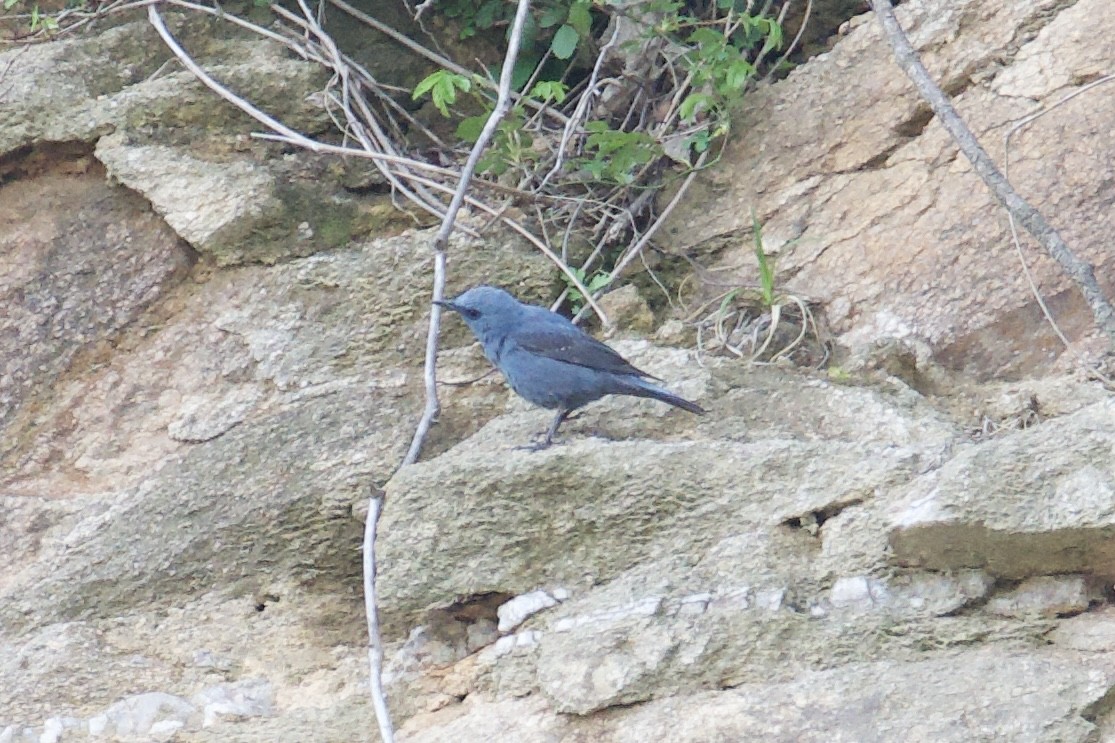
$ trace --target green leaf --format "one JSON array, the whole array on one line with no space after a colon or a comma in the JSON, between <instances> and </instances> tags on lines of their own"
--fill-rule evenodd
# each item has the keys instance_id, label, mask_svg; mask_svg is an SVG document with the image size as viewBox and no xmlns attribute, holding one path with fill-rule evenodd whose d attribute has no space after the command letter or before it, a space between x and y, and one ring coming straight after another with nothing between
<instances>
[{"instance_id":1,"label":"green leaf","mask_svg":"<svg viewBox=\"0 0 1115 743\"><path fill-rule=\"evenodd\" d=\"M753 249L757 259L759 269L760 289L760 299L766 307L773 307L776 303L777 297L775 285L775 271L772 258L766 254L763 246L762 227L753 208L751 214L753 233Z\"/></svg>"},{"instance_id":2,"label":"green leaf","mask_svg":"<svg viewBox=\"0 0 1115 743\"><path fill-rule=\"evenodd\" d=\"M591 34L592 17L589 8L589 2L586 0L577 0L570 6L567 21L581 37L587 37Z\"/></svg>"},{"instance_id":3,"label":"green leaf","mask_svg":"<svg viewBox=\"0 0 1115 743\"><path fill-rule=\"evenodd\" d=\"M4 10L10 10L19 0L4 0L3 4Z\"/></svg>"},{"instance_id":4,"label":"green leaf","mask_svg":"<svg viewBox=\"0 0 1115 743\"><path fill-rule=\"evenodd\" d=\"M740 90L754 71L752 65L742 58L734 61L729 65L725 79L726 86L731 90Z\"/></svg>"},{"instance_id":5,"label":"green leaf","mask_svg":"<svg viewBox=\"0 0 1115 743\"><path fill-rule=\"evenodd\" d=\"M515 65L512 72L512 89L518 91L529 81L542 56L539 53L523 49L516 61ZM499 71L497 69L495 76L498 80L499 75Z\"/></svg>"},{"instance_id":6,"label":"green leaf","mask_svg":"<svg viewBox=\"0 0 1115 743\"><path fill-rule=\"evenodd\" d=\"M680 117L686 121L691 121L695 119L697 113L714 107L714 100L711 95L703 93L694 93L686 97L679 106L678 112Z\"/></svg>"},{"instance_id":7,"label":"green leaf","mask_svg":"<svg viewBox=\"0 0 1115 743\"><path fill-rule=\"evenodd\" d=\"M477 29L488 29L494 26L497 21L502 19L501 11L503 4L500 0L489 0L479 8L474 17L473 21Z\"/></svg>"},{"instance_id":8,"label":"green leaf","mask_svg":"<svg viewBox=\"0 0 1115 743\"><path fill-rule=\"evenodd\" d=\"M483 114L477 116L467 117L460 122L456 130L457 136L462 140L471 144L476 142L479 138L488 119L488 115Z\"/></svg>"},{"instance_id":9,"label":"green leaf","mask_svg":"<svg viewBox=\"0 0 1115 743\"><path fill-rule=\"evenodd\" d=\"M783 37L781 25L771 20L765 19L765 32L767 37L762 50L764 54L773 49L781 48L783 43Z\"/></svg>"},{"instance_id":10,"label":"green leaf","mask_svg":"<svg viewBox=\"0 0 1115 743\"><path fill-rule=\"evenodd\" d=\"M562 272L560 275L566 284L568 289L570 302L576 310L578 306L583 300L585 296L576 288L574 283L567 273ZM584 269L576 267L570 266L568 271L579 281L583 284L585 279L585 274Z\"/></svg>"},{"instance_id":11,"label":"green leaf","mask_svg":"<svg viewBox=\"0 0 1115 743\"><path fill-rule=\"evenodd\" d=\"M553 102L560 104L565 100L568 90L567 86L559 81L540 81L534 86L530 92L531 97L541 100L546 103Z\"/></svg>"},{"instance_id":12,"label":"green leaf","mask_svg":"<svg viewBox=\"0 0 1115 743\"><path fill-rule=\"evenodd\" d=\"M726 40L721 32L705 27L697 29L691 33L687 40L687 43L703 48L719 49L726 45Z\"/></svg>"},{"instance_id":13,"label":"green leaf","mask_svg":"<svg viewBox=\"0 0 1115 743\"><path fill-rule=\"evenodd\" d=\"M701 129L689 138L689 142L694 151L698 153L702 153L706 151L711 143L712 137L707 130Z\"/></svg>"},{"instance_id":14,"label":"green leaf","mask_svg":"<svg viewBox=\"0 0 1115 743\"><path fill-rule=\"evenodd\" d=\"M426 77L417 84L412 94L412 99L416 100L428 92L435 106L443 116L448 117L449 113L448 107L456 102L456 94L458 89L464 92L471 90L471 81L465 76L444 70L439 70Z\"/></svg>"},{"instance_id":15,"label":"green leaf","mask_svg":"<svg viewBox=\"0 0 1115 743\"><path fill-rule=\"evenodd\" d=\"M562 60L569 59L574 53L580 38L576 30L571 25L562 25L558 30L551 43L551 50L555 57Z\"/></svg>"},{"instance_id":16,"label":"green leaf","mask_svg":"<svg viewBox=\"0 0 1115 743\"><path fill-rule=\"evenodd\" d=\"M645 12L650 13L672 14L679 10L682 6L681 0L651 0L644 5Z\"/></svg>"},{"instance_id":17,"label":"green leaf","mask_svg":"<svg viewBox=\"0 0 1115 743\"><path fill-rule=\"evenodd\" d=\"M607 286L610 280L608 274L599 271L586 286L589 291L594 294L599 290Z\"/></svg>"},{"instance_id":18,"label":"green leaf","mask_svg":"<svg viewBox=\"0 0 1115 743\"><path fill-rule=\"evenodd\" d=\"M437 83L437 76L443 73L440 71L431 74L419 82L415 87L412 93L412 100L416 100L431 90Z\"/></svg>"},{"instance_id":19,"label":"green leaf","mask_svg":"<svg viewBox=\"0 0 1115 743\"><path fill-rule=\"evenodd\" d=\"M509 169L509 165L499 152L492 152L481 157L477 164L477 171L481 173L488 173L497 176L501 175Z\"/></svg>"},{"instance_id":20,"label":"green leaf","mask_svg":"<svg viewBox=\"0 0 1115 743\"><path fill-rule=\"evenodd\" d=\"M543 12L538 21L539 28L549 28L562 22L565 18L566 12L564 7L557 5L549 8Z\"/></svg>"}]
</instances>

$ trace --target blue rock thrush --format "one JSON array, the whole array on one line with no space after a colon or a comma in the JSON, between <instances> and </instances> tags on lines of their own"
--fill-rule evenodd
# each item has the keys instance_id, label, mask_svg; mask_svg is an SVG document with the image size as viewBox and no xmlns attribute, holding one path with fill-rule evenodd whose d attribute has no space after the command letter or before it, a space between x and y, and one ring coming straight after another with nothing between
<instances>
[{"instance_id":1,"label":"blue rock thrush","mask_svg":"<svg viewBox=\"0 0 1115 743\"><path fill-rule=\"evenodd\" d=\"M571 412L604 396L613 394L652 398L697 414L706 412L701 407L647 381L652 376L636 368L612 349L589 335L564 317L541 307L522 303L504 290L488 286L477 286L448 301L437 301L442 307L458 312L480 342L489 361L501 371L514 391L533 404L557 411L543 441L529 448L537 450L550 446L560 425Z\"/></svg>"}]
</instances>

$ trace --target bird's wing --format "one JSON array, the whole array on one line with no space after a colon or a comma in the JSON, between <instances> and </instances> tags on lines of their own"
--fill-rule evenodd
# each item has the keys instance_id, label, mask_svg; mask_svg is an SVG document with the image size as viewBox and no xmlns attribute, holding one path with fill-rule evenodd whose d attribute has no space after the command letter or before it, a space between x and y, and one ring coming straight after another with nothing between
<instances>
[{"instance_id":1,"label":"bird's wing","mask_svg":"<svg viewBox=\"0 0 1115 743\"><path fill-rule=\"evenodd\" d=\"M566 328L562 327L519 329L514 332L514 340L521 348L537 355L572 364L610 373L652 378L657 378L635 367L611 348L574 326Z\"/></svg>"}]
</instances>

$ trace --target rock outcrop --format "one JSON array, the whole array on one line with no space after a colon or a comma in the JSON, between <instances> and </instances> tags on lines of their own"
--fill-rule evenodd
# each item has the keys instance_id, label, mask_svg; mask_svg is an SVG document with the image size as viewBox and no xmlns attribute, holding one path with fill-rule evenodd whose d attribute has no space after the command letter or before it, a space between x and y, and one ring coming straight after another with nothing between
<instances>
[{"instance_id":1,"label":"rock outcrop","mask_svg":"<svg viewBox=\"0 0 1115 743\"><path fill-rule=\"evenodd\" d=\"M790 290L820 301L842 344L861 351L884 337L928 342L946 364L978 376L1027 375L1051 368L1064 349L1037 308L1013 243L1006 215L896 64L873 16L853 19L831 50L794 71L788 79L751 95L719 167L704 172L667 227L672 251L703 254L706 261L744 283L754 283L754 260L748 262L752 211L764 223L764 235ZM953 99L960 114L1023 195L1044 213L1078 255L1094 264L1105 288L1115 288L1108 236L1114 231L1111 172L1115 162L1115 108L1108 83L1054 108L1063 99L1107 73L1115 56L1115 26L1102 0L991 2L903 2L897 16L932 76ZM1061 270L1020 228L1026 262L1063 330L1085 350L1102 351L1100 339L1084 339L1094 323L1086 304ZM1007 161L1002 138L1014 123L1051 109L1012 136Z\"/></svg>"},{"instance_id":2,"label":"rock outcrop","mask_svg":"<svg viewBox=\"0 0 1115 743\"><path fill-rule=\"evenodd\" d=\"M419 464L398 469L420 408L433 231L394 219L334 163L249 139L251 124L172 65L145 23L124 21L95 33L9 53L0 117L0 507L0 741L377 741L368 695L360 543L368 494L386 493L377 554L388 695L402 741L725 741L1115 741L1115 464L1115 408L1100 385L1064 376L985 384L936 366L923 352L913 381L886 364L823 372L754 365L627 337L610 340L628 357L711 411L700 419L645 399L604 400L565 425L562 444L539 454L514 450L549 420L509 395L459 322L446 321L441 358L442 412ZM801 291L822 297L842 339L857 348L894 336L957 355L975 376L1043 367L1046 347L1008 270L1001 218L899 73L872 23L855 19L830 51L758 95L740 137L673 222L675 247L719 262L712 242L740 231L754 203ZM926 0L902 5L902 21L982 134L1086 84L1115 59L1100 2ZM1080 114L1045 117L1057 136L1022 135L1011 158L1021 183L1050 185L1037 195L1082 252L1107 270L1101 239L1110 223L1108 95ZM329 121L309 99L322 72L256 39L216 35L209 24L171 18L175 32L216 74L308 132ZM485 281L541 302L558 284L549 262L516 239L491 230L450 244L451 291ZM652 313L632 288L614 301L627 328L649 335ZM1066 283L1042 264L1042 284L1076 314ZM1081 143L1062 172L1048 153ZM977 348L992 331L1006 340Z\"/></svg>"}]
</instances>

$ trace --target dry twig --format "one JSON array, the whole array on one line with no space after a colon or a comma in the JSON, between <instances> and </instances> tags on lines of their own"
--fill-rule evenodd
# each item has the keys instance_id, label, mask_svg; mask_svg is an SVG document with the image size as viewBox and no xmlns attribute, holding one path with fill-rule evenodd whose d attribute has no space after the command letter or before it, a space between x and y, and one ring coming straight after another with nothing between
<instances>
[{"instance_id":1,"label":"dry twig","mask_svg":"<svg viewBox=\"0 0 1115 743\"><path fill-rule=\"evenodd\" d=\"M522 30L529 10L530 0L519 0L516 14L509 38L500 78L498 99L461 173L457 188L433 244L435 253L432 301L436 302L444 298L446 254L449 239L459 210L465 200L467 190L480 158L494 134L500 122L510 108L512 77L521 41ZM410 464L417 460L428 431L439 411L436 376L436 364L440 327L441 307L432 303L426 348L424 379L425 383L426 404L403 464Z\"/></svg>"},{"instance_id":2,"label":"dry twig","mask_svg":"<svg viewBox=\"0 0 1115 743\"><path fill-rule=\"evenodd\" d=\"M1109 389L1115 389L1115 382L1104 375L1096 369L1087 366L1073 348L1063 333L1046 303L1028 266L1018 232L1014 215L1008 211L1008 219L1013 242L1022 270L1033 295L1046 320L1064 347L1068 350L1087 373L1100 381ZM1115 80L1115 75L1108 75L1090 83L1065 96L1052 105L1025 117L1010 127L1004 135L1004 150L1003 169L1004 177L1009 179L1010 149L1010 141L1012 136L1026 126L1070 101L1080 95L1096 87Z\"/></svg>"},{"instance_id":3,"label":"dry twig","mask_svg":"<svg viewBox=\"0 0 1115 743\"><path fill-rule=\"evenodd\" d=\"M382 680L382 670L384 658L382 638L379 630L376 589L376 570L374 546L376 539L376 532L384 501L382 493L375 491L369 500L369 507L366 519L363 549L364 596L369 640L369 684L374 708L383 743L393 743L394 735Z\"/></svg>"}]
</instances>

